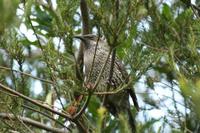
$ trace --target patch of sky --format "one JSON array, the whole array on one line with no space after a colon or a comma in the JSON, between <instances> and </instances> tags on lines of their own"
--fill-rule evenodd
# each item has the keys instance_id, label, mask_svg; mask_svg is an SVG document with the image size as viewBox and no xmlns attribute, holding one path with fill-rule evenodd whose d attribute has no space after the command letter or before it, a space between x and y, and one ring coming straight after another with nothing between
<instances>
[{"instance_id":1,"label":"patch of sky","mask_svg":"<svg viewBox=\"0 0 200 133\"><path fill-rule=\"evenodd\" d=\"M35 96L42 94L43 90L42 84L41 81L37 80L32 80L31 82L31 86L30 90L34 93Z\"/></svg>"},{"instance_id":2,"label":"patch of sky","mask_svg":"<svg viewBox=\"0 0 200 133\"><path fill-rule=\"evenodd\" d=\"M53 38L54 47L56 50L62 53L64 53L65 49L64 41L60 38L56 37Z\"/></svg>"}]
</instances>

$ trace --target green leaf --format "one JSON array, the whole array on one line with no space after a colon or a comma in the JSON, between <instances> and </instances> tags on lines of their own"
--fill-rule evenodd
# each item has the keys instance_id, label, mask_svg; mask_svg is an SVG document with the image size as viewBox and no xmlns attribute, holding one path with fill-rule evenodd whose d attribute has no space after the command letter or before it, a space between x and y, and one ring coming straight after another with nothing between
<instances>
[{"instance_id":1,"label":"green leaf","mask_svg":"<svg viewBox=\"0 0 200 133\"><path fill-rule=\"evenodd\" d=\"M164 3L163 6L162 13L164 16L165 17L167 18L165 19L171 20L173 18L171 10L169 6L168 5Z\"/></svg>"}]
</instances>

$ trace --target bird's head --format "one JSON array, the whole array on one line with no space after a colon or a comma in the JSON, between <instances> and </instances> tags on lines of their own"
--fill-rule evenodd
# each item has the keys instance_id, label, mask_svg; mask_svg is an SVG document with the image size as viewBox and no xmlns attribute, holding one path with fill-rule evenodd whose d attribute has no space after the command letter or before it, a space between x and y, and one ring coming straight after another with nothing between
<instances>
[{"instance_id":1,"label":"bird's head","mask_svg":"<svg viewBox=\"0 0 200 133\"><path fill-rule=\"evenodd\" d=\"M93 34L88 34L84 35L75 35L74 38L80 39L84 44L86 49L89 48L90 48L96 45L98 41L101 41L101 39L97 36Z\"/></svg>"}]
</instances>

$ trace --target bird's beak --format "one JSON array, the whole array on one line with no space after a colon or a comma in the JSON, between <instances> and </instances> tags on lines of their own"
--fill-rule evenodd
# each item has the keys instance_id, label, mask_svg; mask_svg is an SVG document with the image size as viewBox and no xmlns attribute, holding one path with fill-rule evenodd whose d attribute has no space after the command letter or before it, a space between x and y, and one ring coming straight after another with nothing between
<instances>
[{"instance_id":1,"label":"bird's beak","mask_svg":"<svg viewBox=\"0 0 200 133\"><path fill-rule=\"evenodd\" d=\"M89 34L86 34L82 35L75 35L74 38L80 38L78 39L82 38L86 38L94 36L95 35Z\"/></svg>"},{"instance_id":2,"label":"bird's beak","mask_svg":"<svg viewBox=\"0 0 200 133\"><path fill-rule=\"evenodd\" d=\"M72 37L82 40L84 40L84 36L80 35L75 35Z\"/></svg>"},{"instance_id":3,"label":"bird's beak","mask_svg":"<svg viewBox=\"0 0 200 133\"><path fill-rule=\"evenodd\" d=\"M87 41L87 39L83 36L85 35L75 35L72 37L79 39L83 42L84 46L88 47L86 46L88 46Z\"/></svg>"},{"instance_id":4,"label":"bird's beak","mask_svg":"<svg viewBox=\"0 0 200 133\"><path fill-rule=\"evenodd\" d=\"M87 34L85 35L74 35L74 38L80 39L82 41L86 48L90 46L90 39L87 38L91 36L91 34Z\"/></svg>"}]
</instances>

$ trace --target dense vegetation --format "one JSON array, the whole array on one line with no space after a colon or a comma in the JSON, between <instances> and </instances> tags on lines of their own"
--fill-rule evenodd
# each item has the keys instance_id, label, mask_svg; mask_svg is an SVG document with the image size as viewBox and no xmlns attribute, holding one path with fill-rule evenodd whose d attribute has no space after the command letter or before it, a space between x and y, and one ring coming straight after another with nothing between
<instances>
[{"instance_id":1,"label":"dense vegetation","mask_svg":"<svg viewBox=\"0 0 200 133\"><path fill-rule=\"evenodd\" d=\"M96 94L93 94L88 104L86 103L88 94L83 85L82 45L77 40L73 39L73 35L92 33L105 38L110 46L116 49L116 54L125 64L139 101L140 109L138 113L132 105L132 112L135 116L138 133L149 132L200 133L200 127L200 18L200 2L187 0L75 0L0 0L0 106L0 132L42 132L43 130L49 132L82 132L89 130L92 132L104 132L108 133L117 131L121 133L130 132L126 120L123 115L118 118L114 118L102 105Z\"/></svg>"}]
</instances>

